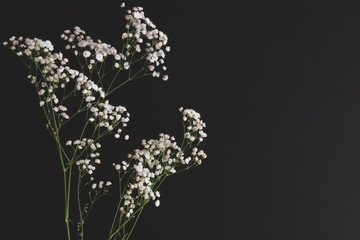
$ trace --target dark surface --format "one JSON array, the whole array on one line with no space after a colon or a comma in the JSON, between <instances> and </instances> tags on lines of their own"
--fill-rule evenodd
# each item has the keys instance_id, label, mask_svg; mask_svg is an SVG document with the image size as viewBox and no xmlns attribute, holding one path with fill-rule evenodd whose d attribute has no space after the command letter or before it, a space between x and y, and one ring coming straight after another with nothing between
<instances>
[{"instance_id":1,"label":"dark surface","mask_svg":"<svg viewBox=\"0 0 360 240\"><path fill-rule=\"evenodd\" d=\"M132 115L130 131L132 148L137 148L142 138L155 138L160 131L175 135L181 125L177 110L180 106L193 108L200 112L208 125L208 136L205 147L209 157L202 167L172 177L162 186L161 207L147 207L133 235L133 239L182 240L216 239L329 240L360 240L360 177L359 173L360 99L360 4L356 1L294 1L242 1L235 6L229 1L202 4L191 1L128 1L127 6L143 6L148 17L168 35L172 50L166 59L170 78L166 83L156 79L144 79L129 85L123 95L119 95L118 103L126 106ZM0 48L2 65L1 123L2 129L2 169L1 180L2 234L9 239L64 240L62 178L55 147L45 128L44 121L33 86L28 82L26 70L16 56L4 48ZM60 1L52 3L34 0L23 3L13 1L1 3L1 42L13 35L48 39L53 42L57 51L62 51L63 43L59 36L63 31L77 25L84 29L89 35L116 46L123 30L124 20L118 2ZM101 210L90 229L93 239L103 239L101 233L104 227Z\"/></svg>"}]
</instances>

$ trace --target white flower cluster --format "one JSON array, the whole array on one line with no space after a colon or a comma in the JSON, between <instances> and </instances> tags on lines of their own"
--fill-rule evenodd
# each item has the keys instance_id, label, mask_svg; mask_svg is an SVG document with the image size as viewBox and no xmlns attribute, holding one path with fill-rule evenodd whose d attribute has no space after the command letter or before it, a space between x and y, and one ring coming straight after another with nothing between
<instances>
[{"instance_id":1,"label":"white flower cluster","mask_svg":"<svg viewBox=\"0 0 360 240\"><path fill-rule=\"evenodd\" d=\"M42 78L38 80L37 76L31 75L28 76L32 83L36 85L38 90L38 94L40 98L40 106L42 107L47 104L63 119L68 119L69 115L66 113L67 109L65 106L59 105L59 99L55 92L60 88L65 88L65 86L70 80L75 78L79 73L78 71L71 69L67 66L68 61L69 60L63 57L62 53L58 53L52 54L53 46L50 41L46 41L36 38L32 39L20 37L17 38L13 36L8 40L10 41L3 44L7 46L19 56L30 59L42 76Z\"/></svg>"},{"instance_id":2,"label":"white flower cluster","mask_svg":"<svg viewBox=\"0 0 360 240\"><path fill-rule=\"evenodd\" d=\"M92 185L92 189L97 189L95 188L103 189L104 187L108 187L112 185L113 184L109 181L108 181L105 183L104 181L100 181L97 183L93 183Z\"/></svg>"},{"instance_id":3,"label":"white flower cluster","mask_svg":"<svg viewBox=\"0 0 360 240\"><path fill-rule=\"evenodd\" d=\"M117 50L109 44L104 43L100 40L94 41L90 36L86 36L84 30L77 26L75 26L73 32L69 30L65 30L61 37L64 40L69 44L64 48L73 50L73 51L76 56L81 55L86 61L88 69L93 69L95 65L99 62L103 62L109 56L113 56L113 58L120 59L120 55L117 54Z\"/></svg>"},{"instance_id":4,"label":"white flower cluster","mask_svg":"<svg viewBox=\"0 0 360 240\"><path fill-rule=\"evenodd\" d=\"M97 99L94 95L94 92L99 94L100 98L105 98L105 93L101 87L100 87L91 80L89 80L87 76L86 76L82 73L80 73L76 80L76 89L79 91L81 91L86 102L89 103L94 101Z\"/></svg>"},{"instance_id":5,"label":"white flower cluster","mask_svg":"<svg viewBox=\"0 0 360 240\"><path fill-rule=\"evenodd\" d=\"M159 206L160 200L155 198L161 197L159 191L154 191L155 184L162 174L170 174L176 172L175 167L179 161L178 159L182 152L174 140L176 139L165 134L160 134L159 140L155 140L153 139L148 141L144 140L142 142L143 150L136 149L134 154L129 154L128 157L132 165L130 170L134 170L135 176L129 184L125 195L124 196L124 203L120 210L128 217L130 217L139 202L146 201L150 199L154 200L156 205ZM129 163L122 161L122 169L126 172L129 168ZM121 164L113 164L118 171L121 171Z\"/></svg>"},{"instance_id":6,"label":"white flower cluster","mask_svg":"<svg viewBox=\"0 0 360 240\"><path fill-rule=\"evenodd\" d=\"M83 150L86 152L89 150L91 154L87 154L85 158L76 161L76 165L80 166L80 170L91 175L92 175L95 170L96 169L95 164L99 164L102 162L99 158L100 154L97 149L101 148L101 143L95 143L93 139L82 138L84 139L74 141L68 140L66 143L67 146L72 146L74 149Z\"/></svg>"},{"instance_id":7,"label":"white flower cluster","mask_svg":"<svg viewBox=\"0 0 360 240\"><path fill-rule=\"evenodd\" d=\"M100 154L97 150L101 148L101 143L95 143L93 139L82 138L81 140L77 140L73 141L69 140L66 143L67 146L72 146L74 150L82 150L86 153L84 158L76 161L76 165L79 166L79 169L82 174L94 175L93 174L96 169L96 165L102 164L101 163L100 157L99 159ZM98 188L101 189L105 186L106 187L107 187L113 184L109 181L108 180L105 184L104 181L100 181L97 183L93 183L92 185L92 189ZM90 177L90 181L94 181L94 177Z\"/></svg>"},{"instance_id":8,"label":"white flower cluster","mask_svg":"<svg viewBox=\"0 0 360 240\"><path fill-rule=\"evenodd\" d=\"M159 206L160 202L159 200L160 194L156 191L154 189L162 177L176 173L178 168L182 166L189 168L195 165L200 165L207 156L203 150L199 150L197 147L193 147L189 156L185 156L183 149L175 142L175 138L166 134L160 134L159 139L143 140L142 143L143 149L136 149L133 154L128 154L129 162L122 161L122 164L114 164L115 169L120 172L123 171L133 170L136 176L132 178L132 182L128 184L126 193L124 196L125 201L120 210L129 218L133 212L136 206L141 202L150 199L155 201L155 205ZM183 120L192 128L187 128L188 132L191 132L191 143L195 142L200 143L206 137L206 133L202 130L206 127L204 122L200 118L200 114L191 109L185 109L181 108L180 110L183 114Z\"/></svg>"},{"instance_id":9,"label":"white flower cluster","mask_svg":"<svg viewBox=\"0 0 360 240\"><path fill-rule=\"evenodd\" d=\"M59 114L62 119L68 119L67 107L62 105L60 100L56 94L56 90L60 88L65 88L66 84L72 79L75 83L75 90L80 91L92 114L89 120L92 122L98 120L99 127L106 127L110 132L122 122L122 126L118 128L115 137L119 137L122 130L121 127L125 127L129 119L129 114L124 106L112 106L108 101L102 102L98 98L105 99L105 93L101 87L91 80L84 74L67 66L68 60L60 53L52 54L53 47L50 41L46 41L36 38L32 39L19 37L11 37L9 48L14 51L20 56L25 56L33 60L36 65L37 69L41 70L41 77L30 75L28 77L32 83L39 87L38 94L40 98L40 106L43 107L48 103L54 112ZM107 45L100 45L95 46L94 51L105 55L108 54L116 53L116 49L110 48L106 53ZM83 31L76 29L75 33L79 34ZM9 45L9 42L4 42L4 45Z\"/></svg>"},{"instance_id":10,"label":"white flower cluster","mask_svg":"<svg viewBox=\"0 0 360 240\"><path fill-rule=\"evenodd\" d=\"M90 117L89 121L91 122L95 122L97 126L101 127L105 127L110 132L116 129L116 133L114 134L115 138L119 138L123 128L127 126L127 122L129 122L129 119L130 115L125 107L118 105L120 106L114 106L110 104L108 100L104 101L106 102L101 102L96 105L98 106L94 106L89 109L92 113L92 117Z\"/></svg>"},{"instance_id":11,"label":"white flower cluster","mask_svg":"<svg viewBox=\"0 0 360 240\"><path fill-rule=\"evenodd\" d=\"M118 172L120 173L122 171L126 171L128 169L129 165L130 164L124 161L123 160L121 164L117 164L113 163L113 165Z\"/></svg>"},{"instance_id":12,"label":"white flower cluster","mask_svg":"<svg viewBox=\"0 0 360 240\"><path fill-rule=\"evenodd\" d=\"M191 142L195 143L195 142L199 143L203 141L207 136L207 134L202 130L206 127L206 123L202 121L201 117L199 113L192 109L185 109L181 107L179 110L182 114L184 123L185 125L186 131L184 135L184 138L189 140Z\"/></svg>"},{"instance_id":13,"label":"white flower cluster","mask_svg":"<svg viewBox=\"0 0 360 240\"><path fill-rule=\"evenodd\" d=\"M9 47L12 51L16 51L17 56L21 56L24 54L27 56L32 56L34 52L39 52L44 51L42 52L46 53L50 51L53 51L54 48L52 44L49 40L44 41L40 39L36 38L32 39L20 37L11 36L13 37L9 38L9 42L6 41L2 43L5 46L9 46Z\"/></svg>"},{"instance_id":14,"label":"white flower cluster","mask_svg":"<svg viewBox=\"0 0 360 240\"><path fill-rule=\"evenodd\" d=\"M99 40L94 41L91 37L87 36L84 30L76 26L73 31L65 30L61 37L67 44L65 48L72 50L79 60L82 70L87 69L85 74L68 67L68 59L63 57L62 53L52 53L54 48L51 42L35 38L12 37L7 41L3 43L24 60L31 73L28 77L36 87L40 100L40 104L52 125L54 136L59 136L59 129L69 121L64 121L62 126L59 121L66 119L72 119L81 113L85 114L88 121L82 131L80 139L67 141L64 145L72 147L72 156L66 155L69 164L76 164L80 175L79 184L88 187L92 205L100 193L105 193L112 184L110 181L94 181L94 173L97 166L101 163L99 150L102 145L97 141L109 133L113 134L115 138L119 138L124 128L129 123L130 115L125 107L112 105L106 98L114 90L122 86L122 82L115 88L112 84L122 69L129 70L128 81L133 80L132 76L149 75L167 80L165 61L166 52L170 51L167 36L156 28L155 24L145 15L142 7L135 7L128 10L125 16L126 24L126 31L122 36L124 46L122 52L118 52L114 47ZM204 131L206 125L202 120L200 114L192 109L186 109L180 107L184 128L184 134L181 146L177 144L174 137L167 134L160 134L158 139L142 140L142 148L134 150L133 154L128 154L128 159L113 165L120 178L120 186L122 177L128 177L124 190L124 194L120 192L120 223L122 215L131 218L138 208L150 201L154 201L156 208L160 205L160 194L157 190L166 177L181 171L200 165L208 155L197 146L208 136ZM68 98L81 95L80 107L70 117L66 105ZM107 73L108 60L112 68L117 71L114 78L108 86L101 81ZM88 138L83 138L88 132L88 124L94 127L92 137ZM84 212L88 211L89 204L85 204ZM85 175L90 181L83 182ZM57 114L58 118L54 119L52 114ZM124 139L128 140L129 136L125 134ZM94 82L90 78L94 80L93 75L98 79ZM139 71L133 74L132 69ZM144 62L137 65L140 60ZM125 3L120 6L125 8ZM85 75L89 73L90 77Z\"/></svg>"},{"instance_id":15,"label":"white flower cluster","mask_svg":"<svg viewBox=\"0 0 360 240\"><path fill-rule=\"evenodd\" d=\"M72 50L76 56L82 56L84 59L87 67L90 71L95 68L97 63L101 63L105 61L105 59L111 56L114 68L125 69L129 69L132 62L127 58L131 57L134 61L134 55L139 54L139 58L145 58L147 71L154 77L161 77L164 81L168 80L168 75L162 73L168 69L164 66L165 52L170 52L170 48L168 45L168 38L166 34L156 28L156 26L149 18L145 17L144 12L142 7L135 7L128 10L125 16L127 32L122 33L122 38L124 41L124 47L123 52L119 52L112 46L110 44L104 43L100 40L94 41L91 37L86 35L86 32L76 25L73 31L65 30L61 37L63 39L67 42L66 49Z\"/></svg>"},{"instance_id":16,"label":"white flower cluster","mask_svg":"<svg viewBox=\"0 0 360 240\"><path fill-rule=\"evenodd\" d=\"M169 76L162 73L167 69L164 65L165 52L169 52L171 47L167 46L168 38L166 34L156 28L156 26L149 18L145 17L145 15L142 7L134 7L134 8L127 10L127 14L125 18L127 22L126 26L127 32L123 33L122 37L126 42L126 47L127 51L124 55L129 56L131 53L131 51L140 53L144 48L147 62L147 66L153 77L161 77L165 82Z\"/></svg>"},{"instance_id":17,"label":"white flower cluster","mask_svg":"<svg viewBox=\"0 0 360 240\"><path fill-rule=\"evenodd\" d=\"M191 156L192 154L191 160L197 164L199 165L202 164L202 161L207 158L207 154L202 150L200 150L196 147L192 148Z\"/></svg>"}]
</instances>

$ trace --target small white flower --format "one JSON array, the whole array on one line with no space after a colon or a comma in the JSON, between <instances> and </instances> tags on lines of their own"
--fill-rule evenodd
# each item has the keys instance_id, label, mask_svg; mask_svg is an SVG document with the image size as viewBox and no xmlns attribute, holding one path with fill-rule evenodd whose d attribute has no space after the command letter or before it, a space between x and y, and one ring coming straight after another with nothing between
<instances>
[{"instance_id":1,"label":"small white flower","mask_svg":"<svg viewBox=\"0 0 360 240\"><path fill-rule=\"evenodd\" d=\"M103 55L101 53L97 53L95 57L98 61L102 62L103 60Z\"/></svg>"},{"instance_id":2,"label":"small white flower","mask_svg":"<svg viewBox=\"0 0 360 240\"><path fill-rule=\"evenodd\" d=\"M91 53L87 50L83 52L83 56L86 58L90 57Z\"/></svg>"},{"instance_id":3,"label":"small white flower","mask_svg":"<svg viewBox=\"0 0 360 240\"><path fill-rule=\"evenodd\" d=\"M67 111L67 108L64 106L60 105L59 108L61 111Z\"/></svg>"},{"instance_id":4,"label":"small white flower","mask_svg":"<svg viewBox=\"0 0 360 240\"><path fill-rule=\"evenodd\" d=\"M124 138L125 140L129 140L129 135L125 135Z\"/></svg>"},{"instance_id":5,"label":"small white flower","mask_svg":"<svg viewBox=\"0 0 360 240\"><path fill-rule=\"evenodd\" d=\"M120 164L116 164L115 167L116 170L120 170L121 169L121 165Z\"/></svg>"},{"instance_id":6,"label":"small white flower","mask_svg":"<svg viewBox=\"0 0 360 240\"><path fill-rule=\"evenodd\" d=\"M68 115L64 112L63 112L60 114L63 118L68 119L69 119L69 115Z\"/></svg>"},{"instance_id":7,"label":"small white flower","mask_svg":"<svg viewBox=\"0 0 360 240\"><path fill-rule=\"evenodd\" d=\"M49 40L46 40L45 43L45 47L51 51L53 51L54 48L52 44Z\"/></svg>"},{"instance_id":8,"label":"small white flower","mask_svg":"<svg viewBox=\"0 0 360 240\"><path fill-rule=\"evenodd\" d=\"M139 46L138 43L135 47L135 51L137 52L141 52L140 44Z\"/></svg>"},{"instance_id":9,"label":"small white flower","mask_svg":"<svg viewBox=\"0 0 360 240\"><path fill-rule=\"evenodd\" d=\"M44 88L43 90L42 88L38 93L40 96L44 94L45 92Z\"/></svg>"},{"instance_id":10,"label":"small white flower","mask_svg":"<svg viewBox=\"0 0 360 240\"><path fill-rule=\"evenodd\" d=\"M158 72L154 71L152 74L153 77L160 77L160 72Z\"/></svg>"},{"instance_id":11,"label":"small white flower","mask_svg":"<svg viewBox=\"0 0 360 240\"><path fill-rule=\"evenodd\" d=\"M160 206L160 200L156 200L155 202L155 206L158 207Z\"/></svg>"}]
</instances>

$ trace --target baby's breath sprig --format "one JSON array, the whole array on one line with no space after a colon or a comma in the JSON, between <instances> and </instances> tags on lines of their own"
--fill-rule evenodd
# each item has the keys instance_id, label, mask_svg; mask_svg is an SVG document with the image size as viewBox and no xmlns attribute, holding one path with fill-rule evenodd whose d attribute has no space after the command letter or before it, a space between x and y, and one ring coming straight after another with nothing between
<instances>
[{"instance_id":1,"label":"baby's breath sprig","mask_svg":"<svg viewBox=\"0 0 360 240\"><path fill-rule=\"evenodd\" d=\"M204 131L206 125L195 110L180 108L184 129L183 138L179 146L174 137L161 132L158 139L142 140L141 147L128 154L127 159L122 159L113 163L118 182L113 184L110 180L99 179L95 171L105 162L101 156L102 140L109 135L117 139L129 139L129 135L122 133L130 120L130 114L124 106L110 104L109 97L130 81L149 76L167 81L165 61L166 53L170 51L167 35L158 29L154 23L146 16L141 6L126 9L124 2L121 7L125 9L125 31L122 35L122 47L120 51L114 47L100 40L93 40L81 27L75 26L72 31L66 29L60 36L66 43L65 49L71 52L77 60L80 70L70 67L70 61L60 52L54 54L54 46L50 41L37 38L13 37L2 43L17 55L29 70L28 78L35 88L46 120L46 126L55 141L62 169L64 182L65 220L67 239L85 239L87 219L98 201L108 194L117 197L118 202L106 240L128 240L145 206L152 201L156 207L160 207L160 193L159 188L166 178L177 173L199 166L207 156L199 147L207 135ZM78 236L74 235L73 226ZM83 123L79 126L79 121Z\"/></svg>"}]
</instances>

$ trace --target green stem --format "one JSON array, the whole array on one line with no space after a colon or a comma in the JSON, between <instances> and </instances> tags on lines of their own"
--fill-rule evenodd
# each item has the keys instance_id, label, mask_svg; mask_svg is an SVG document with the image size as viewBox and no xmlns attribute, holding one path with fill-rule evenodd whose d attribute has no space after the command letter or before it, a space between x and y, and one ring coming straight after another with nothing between
<instances>
[{"instance_id":1,"label":"green stem","mask_svg":"<svg viewBox=\"0 0 360 240\"><path fill-rule=\"evenodd\" d=\"M64 186L64 195L65 211L65 221L67 233L67 239L70 240L71 238L70 232L69 219L69 214L67 200L67 172L64 168L63 170Z\"/></svg>"},{"instance_id":2,"label":"green stem","mask_svg":"<svg viewBox=\"0 0 360 240\"><path fill-rule=\"evenodd\" d=\"M77 189L77 194L78 208L80 220L80 234L81 240L85 239L84 238L84 224L83 213L81 207L80 190L81 184L81 180L82 178L80 168L79 170L78 180Z\"/></svg>"},{"instance_id":3,"label":"green stem","mask_svg":"<svg viewBox=\"0 0 360 240\"><path fill-rule=\"evenodd\" d=\"M68 183L67 169L65 166L60 142L59 137L58 130L55 134L55 138L59 155L59 156L61 163L63 172L64 186L64 193L65 213L65 221L67 233L67 239L70 240L71 240L70 226L69 223L69 206L70 192L69 187L70 189L70 183ZM69 179L72 179L70 178L71 174L71 171L70 169L69 175Z\"/></svg>"},{"instance_id":4,"label":"green stem","mask_svg":"<svg viewBox=\"0 0 360 240\"><path fill-rule=\"evenodd\" d=\"M71 184L72 174L72 165L70 165L68 171L69 169L69 172L67 180L67 197L65 201L66 201L66 222L67 226L68 238L69 240L71 239L70 234L69 224L70 218L69 220L70 203Z\"/></svg>"},{"instance_id":5,"label":"green stem","mask_svg":"<svg viewBox=\"0 0 360 240\"><path fill-rule=\"evenodd\" d=\"M136 225L143 210L145 206L144 204L140 209L140 210L136 218L134 223L133 224L131 229L128 235L125 240L128 240L130 237Z\"/></svg>"},{"instance_id":6,"label":"green stem","mask_svg":"<svg viewBox=\"0 0 360 240\"><path fill-rule=\"evenodd\" d=\"M141 76L137 76L142 72L143 69L140 70L130 78L129 78L125 81L112 89L112 90L107 92L106 95L107 96L108 96L112 93L117 90L121 87L127 83L131 81L139 78L144 76L146 75Z\"/></svg>"},{"instance_id":7,"label":"green stem","mask_svg":"<svg viewBox=\"0 0 360 240\"><path fill-rule=\"evenodd\" d=\"M119 179L119 201L117 205L116 211L113 219L110 231L110 236L113 232L113 230L117 219L118 213L119 215L119 210L121 205L123 193L122 192L122 185L121 187L122 182L122 178L119 173L118 175ZM119 219L120 224L121 222L121 217L122 217L120 214ZM126 188L127 187L123 188L126 189Z\"/></svg>"}]
</instances>

